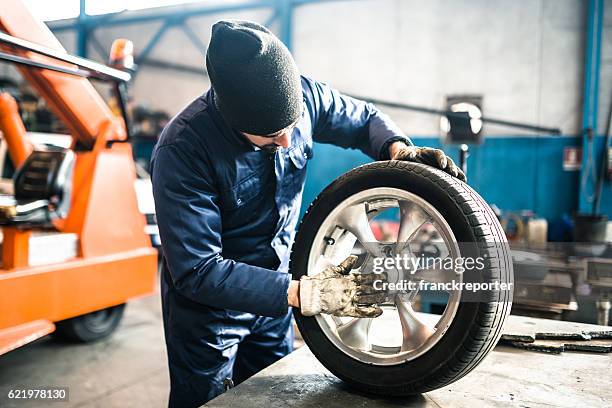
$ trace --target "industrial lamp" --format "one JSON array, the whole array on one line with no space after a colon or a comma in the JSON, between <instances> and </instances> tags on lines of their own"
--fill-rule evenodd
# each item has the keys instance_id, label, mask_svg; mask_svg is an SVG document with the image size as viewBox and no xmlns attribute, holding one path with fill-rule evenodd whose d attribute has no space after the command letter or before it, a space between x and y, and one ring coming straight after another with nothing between
<instances>
[{"instance_id":1,"label":"industrial lamp","mask_svg":"<svg viewBox=\"0 0 612 408\"><path fill-rule=\"evenodd\" d=\"M444 144L482 144L482 129L483 125L482 116L482 96L447 96L447 107L445 115L441 116L440 125Z\"/></svg>"},{"instance_id":2,"label":"industrial lamp","mask_svg":"<svg viewBox=\"0 0 612 408\"><path fill-rule=\"evenodd\" d=\"M443 144L459 144L459 165L463 172L467 175L467 161L469 148L469 144L482 144L482 131L483 123L481 105L482 107L482 96L447 96L447 107L445 113L441 116L440 125Z\"/></svg>"}]
</instances>

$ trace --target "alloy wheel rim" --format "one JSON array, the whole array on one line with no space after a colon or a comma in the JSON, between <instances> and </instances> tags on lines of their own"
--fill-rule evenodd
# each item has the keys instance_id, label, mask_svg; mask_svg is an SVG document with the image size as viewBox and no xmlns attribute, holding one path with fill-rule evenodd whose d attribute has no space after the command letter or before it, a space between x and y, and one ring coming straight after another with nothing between
<instances>
[{"instance_id":1,"label":"alloy wheel rim","mask_svg":"<svg viewBox=\"0 0 612 408\"><path fill-rule=\"evenodd\" d=\"M412 245L424 227L434 228L445 248L447 256L458 258L461 254L453 232L444 218L429 202L414 194L397 188L377 187L359 192L342 201L325 219L316 233L308 258L308 275L314 275L328 266L337 264L351 254L358 254L364 260L356 272L368 272L372 265L367 261L377 257L387 257L406 253L413 256ZM374 365L395 365L413 360L427 352L441 340L453 321L457 311L461 295L460 290L447 291L446 305L442 315L425 315L415 312L413 306L419 291L397 291L382 305L383 315L378 318L342 318L322 314L314 317L328 339L343 353L361 362ZM395 242L375 239L370 222L384 212L394 212L400 220ZM449 270L436 270L422 269L409 276L409 280L440 282L454 281L461 282L463 277ZM391 280L397 281L407 276L396 268L396 274Z\"/></svg>"}]
</instances>

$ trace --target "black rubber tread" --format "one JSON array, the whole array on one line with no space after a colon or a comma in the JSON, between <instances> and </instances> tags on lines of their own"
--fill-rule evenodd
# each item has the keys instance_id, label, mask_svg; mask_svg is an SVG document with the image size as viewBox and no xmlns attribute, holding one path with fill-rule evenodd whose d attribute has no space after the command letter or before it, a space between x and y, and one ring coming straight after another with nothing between
<instances>
[{"instance_id":1,"label":"black rubber tread","mask_svg":"<svg viewBox=\"0 0 612 408\"><path fill-rule=\"evenodd\" d=\"M103 310L108 311L109 315L102 326L97 327L96 330L92 330L90 326L86 321L94 312L64 320L56 322L56 331L52 333L56 337L66 341L83 343L94 342L106 338L114 332L122 319L126 304L122 304L110 307Z\"/></svg>"},{"instance_id":2,"label":"black rubber tread","mask_svg":"<svg viewBox=\"0 0 612 408\"><path fill-rule=\"evenodd\" d=\"M400 364L400 370L393 369L393 378L402 377L409 380L398 380L396 384L372 384L375 377L390 367L373 367L364 363L350 363L353 370L363 370L364 374L360 380L355 371L343 370L338 359L331 356L335 352L328 347L336 348L330 341L316 332L312 317L303 317L296 308L294 314L301 333L314 355L335 375L363 391L381 395L394 396L417 394L442 387L457 380L475 368L495 346L502 333L502 325L511 308L512 291L500 291L488 302L461 304L457 314L467 318L458 323L454 321L442 340L449 335L454 325L461 325L467 329L459 333L455 330L453 340L458 346L442 363L437 365L428 373L417 378L410 378L414 371L414 365L409 369L411 362ZM509 283L513 282L512 263L504 232L492 210L479 194L466 184L440 170L420 164L401 161L385 161L363 165L339 177L322 192L309 207L300 224L292 253L290 269L297 280L304 272L297 265L303 265L304 249L311 243L302 241L307 230L315 228L310 225L312 214L326 200L333 200L331 196L336 195L363 175L373 178L381 178L384 173L411 172L430 186L437 185L444 192L456 208L450 211L461 215L469 225L469 235L474 242L491 244L489 261L498 265L489 269L489 279ZM415 363L433 358L429 353L436 352L437 345L422 356L416 359ZM466 237L466 231L454 231L455 235ZM406 185L406 190L419 194ZM453 221L445 217L453 228ZM401 365L406 365L406 370L401 371ZM336 350L335 354L344 354Z\"/></svg>"}]
</instances>

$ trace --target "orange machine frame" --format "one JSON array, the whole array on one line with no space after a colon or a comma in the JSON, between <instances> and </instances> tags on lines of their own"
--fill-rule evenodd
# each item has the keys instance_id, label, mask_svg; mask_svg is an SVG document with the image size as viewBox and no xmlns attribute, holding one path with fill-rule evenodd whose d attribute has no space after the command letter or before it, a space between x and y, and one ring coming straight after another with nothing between
<instances>
[{"instance_id":1,"label":"orange machine frame","mask_svg":"<svg viewBox=\"0 0 612 408\"><path fill-rule=\"evenodd\" d=\"M28 82L34 86L50 107L67 126L73 138L76 158L70 210L67 217L55 224L58 231L76 233L78 237L78 257L65 262L40 266L28 266L30 229L3 227L2 262L0 273L0 355L55 330L54 322L123 303L133 297L152 293L156 284L157 254L145 232L146 221L139 211L134 185L136 172L130 144L124 143L126 132L124 121L113 115L109 107L88 80L48 70L38 70L20 67L21 73ZM13 36L59 51L65 51L44 23L36 20L20 0L4 0L5 4L0 12L0 29ZM1 94L0 99L0 131L7 142L9 153L16 166L20 165L32 150L14 100L9 94ZM21 55L33 60L50 61L47 57L24 51Z\"/></svg>"}]
</instances>

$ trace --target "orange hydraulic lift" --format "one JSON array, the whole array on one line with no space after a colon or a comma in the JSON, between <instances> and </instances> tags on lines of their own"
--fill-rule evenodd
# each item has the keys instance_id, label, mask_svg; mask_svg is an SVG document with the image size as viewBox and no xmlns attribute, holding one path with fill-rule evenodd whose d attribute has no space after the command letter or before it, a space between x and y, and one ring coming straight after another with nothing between
<instances>
[{"instance_id":1,"label":"orange hydraulic lift","mask_svg":"<svg viewBox=\"0 0 612 408\"><path fill-rule=\"evenodd\" d=\"M56 160L52 153L37 153L36 148L30 145L14 99L8 94L0 94L0 131L7 143L10 156L21 176L15 178L15 188L29 189L20 185L19 177L36 177L37 160L54 165L62 158L73 157L73 171L69 173L71 184L69 210L46 223L10 221L20 210L19 201L2 209L6 219L2 224L2 265L0 269L0 354L54 331L56 322L78 322L78 317L113 308L136 296L148 294L154 290L157 266L157 251L153 249L146 233L144 216L139 212L134 185L136 174L125 121L114 115L86 76L97 69L91 61L69 56L45 24L35 19L21 0L4 0L0 14L0 40L0 53L10 61L14 61L25 79L34 87L69 130L73 139L71 148ZM77 234L77 256L61 262L30 265L31 237L41 230L62 234ZM98 77L107 75L125 79L127 72L107 69L97 70ZM47 211L57 211L56 203L50 202ZM81 339L94 339L85 335Z\"/></svg>"}]
</instances>

